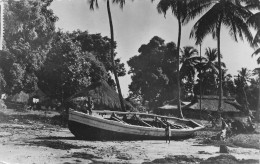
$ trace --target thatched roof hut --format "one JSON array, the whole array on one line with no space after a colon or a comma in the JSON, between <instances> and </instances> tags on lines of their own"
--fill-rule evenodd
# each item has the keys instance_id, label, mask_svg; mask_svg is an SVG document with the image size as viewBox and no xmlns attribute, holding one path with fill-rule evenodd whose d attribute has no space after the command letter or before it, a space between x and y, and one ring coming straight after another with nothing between
<instances>
[{"instance_id":1,"label":"thatched roof hut","mask_svg":"<svg viewBox=\"0 0 260 164\"><path fill-rule=\"evenodd\" d=\"M120 102L119 97L116 91L111 88L105 81L99 81L101 82L94 83L86 88L87 89L82 90L70 97L67 101L68 102L77 104L83 101L88 99L88 97L91 97L93 101L95 106L95 110L112 110L119 111L121 110L121 106ZM133 110L133 108L129 102L125 101L124 102L127 110Z\"/></svg>"},{"instance_id":2,"label":"thatched roof hut","mask_svg":"<svg viewBox=\"0 0 260 164\"><path fill-rule=\"evenodd\" d=\"M215 112L219 110L218 109L219 97L214 95L203 95L201 99L201 108L204 110ZM242 107L239 103L237 103L235 99L230 97L223 97L222 101L222 105L223 111L221 112L240 112L240 111ZM199 96L195 96L192 102L184 107L183 108L183 109L187 109L200 110L200 98Z\"/></svg>"},{"instance_id":3,"label":"thatched roof hut","mask_svg":"<svg viewBox=\"0 0 260 164\"><path fill-rule=\"evenodd\" d=\"M205 95L207 96L202 96L201 101L201 110L200 107L200 98L199 96L195 96L191 103L183 107L183 112L187 117L194 118L204 117L206 118L209 113L210 113L217 116L219 111L218 110L219 97L215 95ZM237 103L235 99L230 97L223 97L222 102L222 112L221 110L222 116L234 117L243 115L242 110L242 106L238 103Z\"/></svg>"},{"instance_id":4,"label":"thatched roof hut","mask_svg":"<svg viewBox=\"0 0 260 164\"><path fill-rule=\"evenodd\" d=\"M199 96L195 96L191 102L181 102L182 110L184 116L188 118L200 118L202 114L203 115L207 117L208 113L217 114L218 112L218 105L219 97L214 95L208 95L206 96L202 96L201 103L201 110L200 107L200 98ZM242 106L238 103L237 103L235 99L230 97L223 97L222 102L223 114L229 116L237 116L242 115L241 110L242 112ZM177 105L174 105L175 101L174 100L169 102L163 106L158 108L156 111L157 114L166 115L171 115L178 116L178 110Z\"/></svg>"}]
</instances>

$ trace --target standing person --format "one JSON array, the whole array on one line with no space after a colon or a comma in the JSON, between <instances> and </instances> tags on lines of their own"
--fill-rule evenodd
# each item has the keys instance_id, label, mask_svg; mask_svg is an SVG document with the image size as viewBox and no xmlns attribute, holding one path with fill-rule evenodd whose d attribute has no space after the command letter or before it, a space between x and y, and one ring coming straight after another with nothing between
<instances>
[{"instance_id":1,"label":"standing person","mask_svg":"<svg viewBox=\"0 0 260 164\"><path fill-rule=\"evenodd\" d=\"M167 144L167 140L170 144L171 130L170 126L168 123L165 129L166 142Z\"/></svg>"},{"instance_id":2,"label":"standing person","mask_svg":"<svg viewBox=\"0 0 260 164\"><path fill-rule=\"evenodd\" d=\"M220 117L222 123L221 127L220 138L221 141L225 141L227 136L228 125L224 119L225 118Z\"/></svg>"}]
</instances>

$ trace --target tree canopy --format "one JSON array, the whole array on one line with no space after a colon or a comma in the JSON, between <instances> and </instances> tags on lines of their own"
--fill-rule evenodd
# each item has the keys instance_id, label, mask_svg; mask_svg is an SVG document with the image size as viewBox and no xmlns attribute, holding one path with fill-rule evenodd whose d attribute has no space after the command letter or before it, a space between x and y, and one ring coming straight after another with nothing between
<instances>
[{"instance_id":1,"label":"tree canopy","mask_svg":"<svg viewBox=\"0 0 260 164\"><path fill-rule=\"evenodd\" d=\"M132 81L129 87L131 93L134 98L139 96L142 98L143 102L148 101L150 102L150 105L161 105L162 101L167 100L173 99L177 93L173 94L177 84L176 77L177 68L176 65L177 58L176 47L175 43L170 42L165 44L163 39L156 36L151 39L149 43L141 46L138 51L140 54L133 57L129 59L128 64L130 68L129 74L131 74ZM171 54L176 54L175 56Z\"/></svg>"},{"instance_id":2,"label":"tree canopy","mask_svg":"<svg viewBox=\"0 0 260 164\"><path fill-rule=\"evenodd\" d=\"M35 72L40 69L43 64L47 54L49 50L52 37L55 32L55 23L58 19L48 7L53 0L45 0L39 1L29 0L21 1L17 2L17 1L8 0L5 4L6 4L4 16L5 22L5 31L4 38L5 42L4 49L5 52L2 51L1 54L2 61L9 61L1 64L2 70L2 77L5 77L6 85L3 89L5 93L17 93L23 90L26 92L30 92L36 89L37 85L37 78Z\"/></svg>"}]
</instances>

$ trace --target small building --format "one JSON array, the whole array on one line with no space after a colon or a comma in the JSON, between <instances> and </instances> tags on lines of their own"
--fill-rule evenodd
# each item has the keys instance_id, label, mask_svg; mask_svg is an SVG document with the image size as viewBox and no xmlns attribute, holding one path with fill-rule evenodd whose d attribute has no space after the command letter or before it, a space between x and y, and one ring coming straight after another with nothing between
<instances>
[{"instance_id":1,"label":"small building","mask_svg":"<svg viewBox=\"0 0 260 164\"><path fill-rule=\"evenodd\" d=\"M188 118L207 118L208 114L215 115L215 116L218 115L218 110L219 96L213 95L203 95L201 99L201 110L200 107L200 96L195 96L191 103L183 107L183 115ZM230 97L223 97L222 102L222 108L221 112L222 116L232 117L241 116L243 115L242 109L244 109L242 107L234 98Z\"/></svg>"}]
</instances>

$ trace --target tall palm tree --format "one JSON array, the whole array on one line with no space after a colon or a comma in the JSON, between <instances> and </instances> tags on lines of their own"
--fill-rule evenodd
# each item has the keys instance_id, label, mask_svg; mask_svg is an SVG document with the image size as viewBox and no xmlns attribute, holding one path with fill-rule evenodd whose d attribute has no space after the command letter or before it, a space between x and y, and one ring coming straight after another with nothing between
<instances>
[{"instance_id":1,"label":"tall palm tree","mask_svg":"<svg viewBox=\"0 0 260 164\"><path fill-rule=\"evenodd\" d=\"M120 85L119 81L115 64L114 53L114 32L112 18L110 7L110 0L107 0L107 9L109 21L110 29L111 38L110 45L111 48L110 49L111 60L112 64L112 68L115 79L118 92L121 105L122 110L125 111L126 111L124 104L124 100L122 94ZM94 10L94 7L95 5L97 9L99 7L98 2L98 0L89 0L90 8L92 10ZM113 3L119 4L120 8L122 9L125 4L125 0L112 0L112 4Z\"/></svg>"},{"instance_id":2,"label":"tall palm tree","mask_svg":"<svg viewBox=\"0 0 260 164\"><path fill-rule=\"evenodd\" d=\"M188 18L189 8L189 0L160 0L158 4L157 5L157 9L159 13L163 13L165 17L166 14L169 9L171 10L173 15L177 18L178 24L178 33L177 50L177 54L179 58L179 55L181 39L182 25L184 25L188 22L186 18ZM183 117L180 101L180 69L179 71L180 62L178 58L177 65L177 101L178 99L177 103L178 109L180 113L180 117L184 118ZM152 0L153 3L154 0Z\"/></svg>"},{"instance_id":3,"label":"tall palm tree","mask_svg":"<svg viewBox=\"0 0 260 164\"><path fill-rule=\"evenodd\" d=\"M234 0L235 1L227 0L214 0L216 1L208 0L197 0L197 4L195 9L191 13L192 17L196 17L200 13L204 12L208 8L210 9L197 21L192 29L190 36L196 38L196 44L201 44L206 35L212 34L213 38L217 39L218 64L219 74L219 101L218 110L221 111L222 107L222 99L223 95L222 84L222 77L220 47L220 33L222 25L230 29L229 33L235 41L238 41L238 37L243 40L244 36L251 44L252 38L253 38L248 25L245 21L253 14L242 5L241 6L241 2Z\"/></svg>"}]
</instances>

